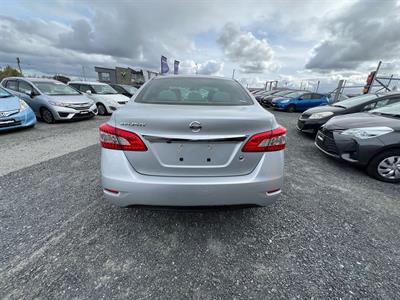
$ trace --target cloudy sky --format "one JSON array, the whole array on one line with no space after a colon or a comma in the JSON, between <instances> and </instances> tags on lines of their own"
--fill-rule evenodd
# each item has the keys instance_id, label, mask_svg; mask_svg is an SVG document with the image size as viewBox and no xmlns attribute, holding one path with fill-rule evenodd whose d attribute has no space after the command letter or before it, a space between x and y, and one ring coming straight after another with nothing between
<instances>
[{"instance_id":1,"label":"cloudy sky","mask_svg":"<svg viewBox=\"0 0 400 300\"><path fill-rule=\"evenodd\" d=\"M305 79L320 79L326 89L344 77L356 82L364 81L368 71L374 69L379 60L384 60L382 72L400 74L400 3L396 0L371 1L367 0L341 1L319 0L267 1L167 0L151 1L96 0L64 1L20 1L4 0L0 12L0 67L9 64L15 67L15 58L20 56L23 69L30 73L43 74L61 73L78 77L82 76L82 65L88 75L95 77L94 66L126 66L146 68L159 71L160 55L167 56L171 67L174 59L181 61L181 72L231 76L234 68L236 78L251 86L259 85L268 80L280 80L281 84L298 85Z\"/></svg>"}]
</instances>

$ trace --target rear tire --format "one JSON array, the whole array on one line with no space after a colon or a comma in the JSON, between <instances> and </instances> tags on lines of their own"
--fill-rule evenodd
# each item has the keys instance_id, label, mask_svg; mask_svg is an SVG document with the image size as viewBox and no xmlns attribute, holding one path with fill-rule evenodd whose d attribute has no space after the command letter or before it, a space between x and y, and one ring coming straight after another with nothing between
<instances>
[{"instance_id":1,"label":"rear tire","mask_svg":"<svg viewBox=\"0 0 400 300\"><path fill-rule=\"evenodd\" d=\"M40 113L41 113L41 117L43 121L49 124L53 124L55 121L54 117L52 113L49 109L45 108L41 108Z\"/></svg>"},{"instance_id":2,"label":"rear tire","mask_svg":"<svg viewBox=\"0 0 400 300\"><path fill-rule=\"evenodd\" d=\"M292 113L296 111L296 106L292 104L290 104L287 109L288 112Z\"/></svg>"},{"instance_id":3,"label":"rear tire","mask_svg":"<svg viewBox=\"0 0 400 300\"><path fill-rule=\"evenodd\" d=\"M104 116L107 115L107 111L104 105L100 103L97 104L98 115Z\"/></svg>"},{"instance_id":4,"label":"rear tire","mask_svg":"<svg viewBox=\"0 0 400 300\"><path fill-rule=\"evenodd\" d=\"M381 181L393 183L397 183L400 182L400 149L392 149L383 152L375 156L370 162L367 167L367 173L372 177Z\"/></svg>"}]
</instances>

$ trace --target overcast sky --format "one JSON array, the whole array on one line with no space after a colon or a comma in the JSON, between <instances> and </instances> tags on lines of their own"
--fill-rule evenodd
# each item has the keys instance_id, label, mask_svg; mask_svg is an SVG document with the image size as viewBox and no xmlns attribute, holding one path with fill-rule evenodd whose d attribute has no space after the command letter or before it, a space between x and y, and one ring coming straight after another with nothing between
<instances>
[{"instance_id":1,"label":"overcast sky","mask_svg":"<svg viewBox=\"0 0 400 300\"><path fill-rule=\"evenodd\" d=\"M129 66L159 70L160 56L165 54L172 70L173 59L181 60L181 72L207 74L229 76L236 70L235 77L251 86L275 79L297 84L303 79L322 79L324 86L335 84L339 78L348 78L356 82L365 79L367 72L375 68L378 61L384 60L383 72L400 74L400 6L397 0L370 1L366 0L348 1L299 1L219 1L215 0L197 1L168 0L150 1L96 1L92 0L68 1L18 1L4 0L0 12L0 67L9 64L15 67L15 57L20 57L23 69L30 73L45 74L60 73L80 77L83 65L86 73L95 76L94 66Z\"/></svg>"}]
</instances>

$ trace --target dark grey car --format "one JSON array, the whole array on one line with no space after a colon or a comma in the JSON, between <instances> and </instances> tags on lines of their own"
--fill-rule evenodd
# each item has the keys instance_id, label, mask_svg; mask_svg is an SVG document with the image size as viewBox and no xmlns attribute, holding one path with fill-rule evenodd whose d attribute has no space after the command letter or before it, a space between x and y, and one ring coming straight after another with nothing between
<instances>
[{"instance_id":1,"label":"dark grey car","mask_svg":"<svg viewBox=\"0 0 400 300\"><path fill-rule=\"evenodd\" d=\"M369 94L363 95L351 98L329 105L310 108L300 115L297 124L297 129L300 131L312 131L315 135L319 128L329 120L335 116L369 111L376 108L380 108L395 103L400 102L400 92L389 92L391 93Z\"/></svg>"},{"instance_id":2,"label":"dark grey car","mask_svg":"<svg viewBox=\"0 0 400 300\"><path fill-rule=\"evenodd\" d=\"M329 155L351 163L366 167L368 174L378 180L395 183L400 182L400 103L396 103L368 112L352 114L334 117L321 127L316 136L315 144L320 150Z\"/></svg>"}]
</instances>

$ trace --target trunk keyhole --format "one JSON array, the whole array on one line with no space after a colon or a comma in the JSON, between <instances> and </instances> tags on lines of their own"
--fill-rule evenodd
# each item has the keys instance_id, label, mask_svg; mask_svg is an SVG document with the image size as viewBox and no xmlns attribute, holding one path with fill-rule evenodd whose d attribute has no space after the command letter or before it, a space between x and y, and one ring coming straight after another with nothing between
<instances>
[{"instance_id":1,"label":"trunk keyhole","mask_svg":"<svg viewBox=\"0 0 400 300\"><path fill-rule=\"evenodd\" d=\"M182 162L184 160L183 157L180 157L179 160L180 161Z\"/></svg>"},{"instance_id":2,"label":"trunk keyhole","mask_svg":"<svg viewBox=\"0 0 400 300\"><path fill-rule=\"evenodd\" d=\"M207 158L207 162L211 162L211 159L209 158Z\"/></svg>"}]
</instances>

